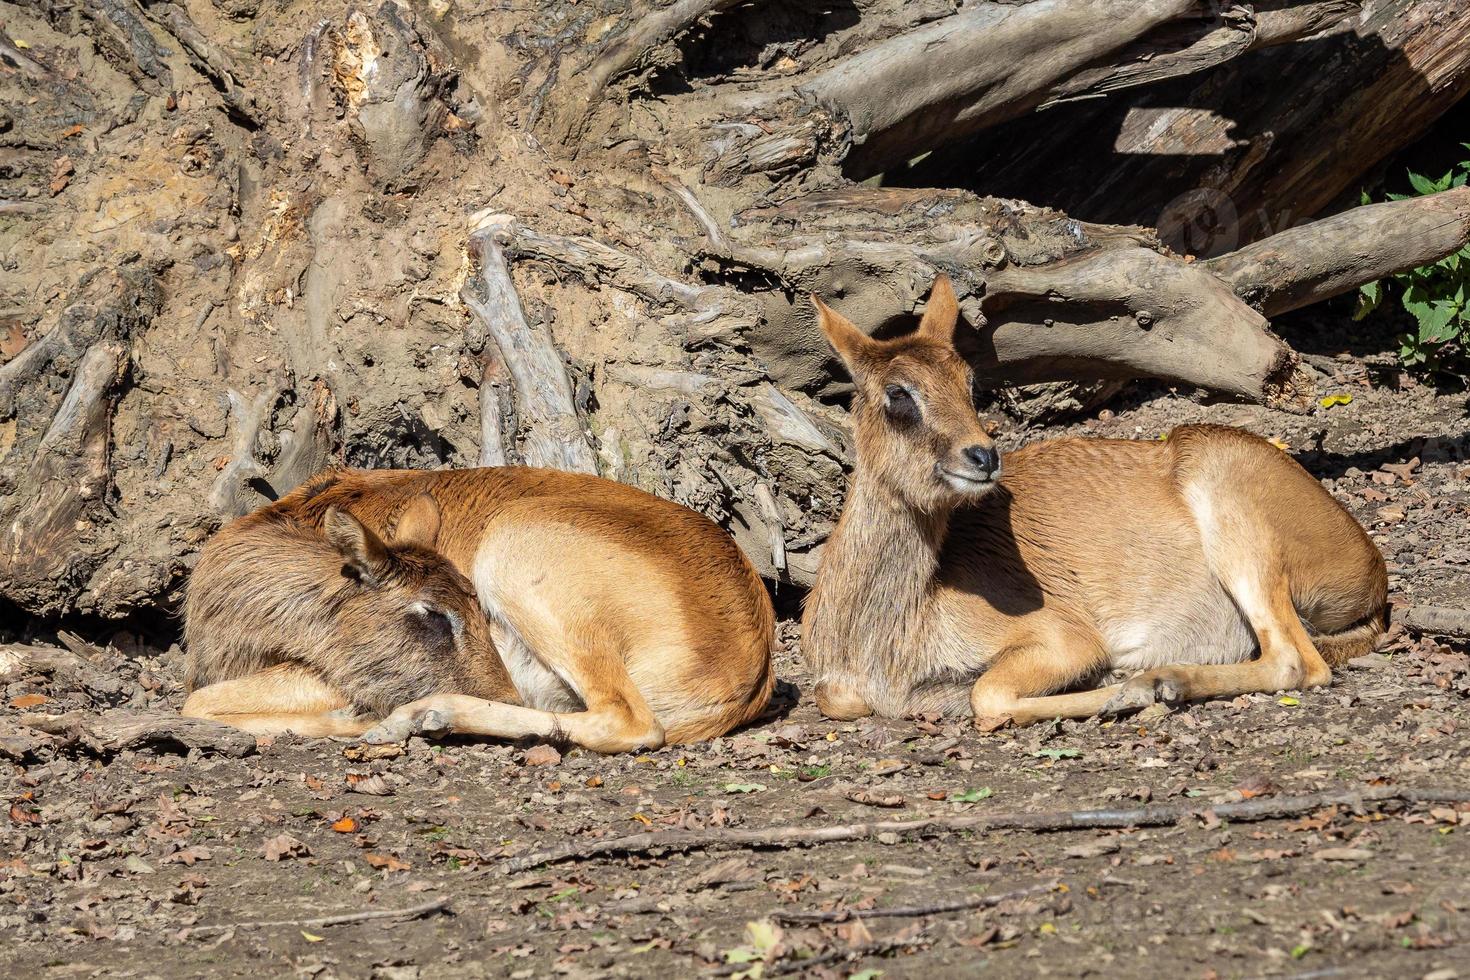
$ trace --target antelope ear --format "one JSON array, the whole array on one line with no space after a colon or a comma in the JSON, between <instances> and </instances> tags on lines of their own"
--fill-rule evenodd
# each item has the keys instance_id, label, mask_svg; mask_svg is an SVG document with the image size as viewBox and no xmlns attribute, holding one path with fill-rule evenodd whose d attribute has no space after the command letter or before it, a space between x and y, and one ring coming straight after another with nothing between
<instances>
[{"instance_id":1,"label":"antelope ear","mask_svg":"<svg viewBox=\"0 0 1470 980\"><path fill-rule=\"evenodd\" d=\"M818 312L820 326L829 343L855 378L860 373L865 359L874 349L877 343L867 336L849 320L829 307L817 295L812 295L811 299Z\"/></svg>"},{"instance_id":2,"label":"antelope ear","mask_svg":"<svg viewBox=\"0 0 1470 980\"><path fill-rule=\"evenodd\" d=\"M412 499L399 517L392 539L394 546L404 545L430 549L435 547L441 524L441 512L434 498L428 493L421 493Z\"/></svg>"},{"instance_id":3,"label":"antelope ear","mask_svg":"<svg viewBox=\"0 0 1470 980\"><path fill-rule=\"evenodd\" d=\"M327 509L323 522L324 534L344 559L344 572L355 576L368 585L376 584L388 566L389 558L386 547L380 538L351 514L335 507Z\"/></svg>"},{"instance_id":4,"label":"antelope ear","mask_svg":"<svg viewBox=\"0 0 1470 980\"><path fill-rule=\"evenodd\" d=\"M941 273L933 283L927 304L917 332L925 337L953 344L954 331L958 317L958 309L957 300L949 277Z\"/></svg>"}]
</instances>

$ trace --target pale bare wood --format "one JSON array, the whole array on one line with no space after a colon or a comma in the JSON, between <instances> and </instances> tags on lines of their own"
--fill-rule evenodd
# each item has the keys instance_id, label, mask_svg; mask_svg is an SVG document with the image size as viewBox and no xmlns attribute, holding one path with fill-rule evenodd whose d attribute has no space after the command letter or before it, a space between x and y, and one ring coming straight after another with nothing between
<instances>
[{"instance_id":1,"label":"pale bare wood","mask_svg":"<svg viewBox=\"0 0 1470 980\"><path fill-rule=\"evenodd\" d=\"M244 929L289 927L300 928L321 928L353 923L391 919L400 920L410 920L449 910L451 901L450 897L440 897L410 907L398 909L369 909L326 916L299 919L238 922L187 927L176 934L181 938L193 938Z\"/></svg>"},{"instance_id":2,"label":"pale bare wood","mask_svg":"<svg viewBox=\"0 0 1470 980\"><path fill-rule=\"evenodd\" d=\"M1470 638L1470 611L1462 609L1417 605L1413 606L1394 608L1391 618L1393 622L1400 623L1410 630L1420 633L1461 638Z\"/></svg>"},{"instance_id":3,"label":"pale bare wood","mask_svg":"<svg viewBox=\"0 0 1470 980\"><path fill-rule=\"evenodd\" d=\"M804 824L761 827L668 831L569 842L510 858L501 865L502 873L515 874L541 866L614 855L659 854L738 849L782 849L872 839L884 833L930 838L964 832L1015 830L1047 832L1168 826L1191 819L1249 822L1301 816L1330 806L1350 807L1357 811L1380 808L1396 802L1408 804L1462 803L1470 800L1470 790L1450 788L1412 788L1375 785L1358 790L1337 790L1293 796L1280 796L1217 804L1156 804L1140 808L1011 813L938 815L899 821L877 821L820 827Z\"/></svg>"},{"instance_id":4,"label":"pale bare wood","mask_svg":"<svg viewBox=\"0 0 1470 980\"><path fill-rule=\"evenodd\" d=\"M1261 309L1266 316L1274 316L1328 299L1393 274L1434 262L1464 247L1470 236L1470 186L1431 195L1360 207L1285 231L1203 263L1206 270L1227 283L1236 294Z\"/></svg>"},{"instance_id":5,"label":"pale bare wood","mask_svg":"<svg viewBox=\"0 0 1470 980\"><path fill-rule=\"evenodd\" d=\"M92 752L109 754L142 746L164 746L175 744L205 752L216 752L233 757L245 756L256 751L256 738L249 733L213 721L183 717L172 712L111 709L98 714L76 711L55 715L27 713L20 716L21 723L38 731L80 744Z\"/></svg>"},{"instance_id":6,"label":"pale bare wood","mask_svg":"<svg viewBox=\"0 0 1470 980\"><path fill-rule=\"evenodd\" d=\"M521 308L500 239L510 222L498 216L484 219L471 236L470 250L476 261L477 276L465 284L460 296L482 326L486 337L493 340L514 383L516 406L525 431L520 450L527 464L574 472L597 473L596 462L577 412L568 375L546 324L531 325ZM469 345L472 350L485 348L472 337Z\"/></svg>"}]
</instances>

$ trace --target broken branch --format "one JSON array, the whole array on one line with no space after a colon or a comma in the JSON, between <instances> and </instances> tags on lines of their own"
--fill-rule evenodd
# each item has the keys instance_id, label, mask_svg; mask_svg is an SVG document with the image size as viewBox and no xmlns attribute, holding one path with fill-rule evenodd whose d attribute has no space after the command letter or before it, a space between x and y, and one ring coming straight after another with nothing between
<instances>
[{"instance_id":1,"label":"broken branch","mask_svg":"<svg viewBox=\"0 0 1470 980\"><path fill-rule=\"evenodd\" d=\"M1459 638L1470 638L1470 611L1443 607L1421 606L1394 608L1391 617L1392 621L1398 623L1415 632Z\"/></svg>"},{"instance_id":2,"label":"broken branch","mask_svg":"<svg viewBox=\"0 0 1470 980\"><path fill-rule=\"evenodd\" d=\"M466 281L460 297L497 346L513 381L518 412L526 430L521 450L527 465L553 468L571 472L596 473L596 463L576 411L570 380L547 327L543 324L532 325L525 317L503 252L501 237L510 234L511 218L497 214L484 220L470 236L470 253L479 274ZM485 338L471 336L469 345L476 353L485 348Z\"/></svg>"},{"instance_id":3,"label":"broken branch","mask_svg":"<svg viewBox=\"0 0 1470 980\"><path fill-rule=\"evenodd\" d=\"M180 938L192 938L240 929L286 927L307 928L318 928L373 920L392 919L410 920L447 910L451 900L447 897L441 897L409 908L368 910L306 919L259 921L188 927L179 933Z\"/></svg>"},{"instance_id":4,"label":"broken branch","mask_svg":"<svg viewBox=\"0 0 1470 980\"><path fill-rule=\"evenodd\" d=\"M221 753L233 757L242 757L256 751L256 739L251 733L212 721L184 717L172 712L113 709L99 714L77 711L56 715L25 713L20 718L21 723L36 730L80 744L96 754L110 754L144 745L182 745L189 749Z\"/></svg>"},{"instance_id":5,"label":"broken branch","mask_svg":"<svg viewBox=\"0 0 1470 980\"><path fill-rule=\"evenodd\" d=\"M1245 822L1299 816L1327 806L1381 807L1390 803L1457 803L1470 801L1470 789L1415 789L1382 785L1359 790L1328 791L1298 796L1268 798L1210 805L1154 805L1128 810L1094 810L925 817L900 821L879 821L824 827L790 825L753 829L709 829L697 831L668 831L572 842L512 858L502 864L503 873L516 873L540 866L615 854L671 853L704 850L784 848L875 838L879 833L912 834L927 837L951 834L960 831L1028 830L1036 832L1171 825L1190 818L1204 818L1210 813L1217 819Z\"/></svg>"},{"instance_id":6,"label":"broken branch","mask_svg":"<svg viewBox=\"0 0 1470 980\"><path fill-rule=\"evenodd\" d=\"M1266 316L1273 316L1316 303L1393 274L1434 262L1464 247L1470 239L1470 186L1421 197L1360 207L1294 228L1203 263L1206 269L1230 285L1237 295L1263 311Z\"/></svg>"},{"instance_id":7,"label":"broken branch","mask_svg":"<svg viewBox=\"0 0 1470 980\"><path fill-rule=\"evenodd\" d=\"M916 917L951 912L993 907L1007 901L1056 889L1060 882L1055 879L1046 882L998 894L981 896L968 896L962 899L930 903L922 905L864 909L845 908L821 912L777 912L772 917L781 923L798 924L825 922L843 922L855 919L887 917Z\"/></svg>"},{"instance_id":8,"label":"broken branch","mask_svg":"<svg viewBox=\"0 0 1470 980\"><path fill-rule=\"evenodd\" d=\"M1011 382L1045 381L1149 376L1176 380L1282 408L1304 410L1310 403L1312 385L1294 352L1270 331L1268 322L1209 272L1143 248L1114 248L1037 267L1008 266L988 276L984 310L1004 312L993 332L983 337L992 349L981 351L981 364Z\"/></svg>"}]
</instances>

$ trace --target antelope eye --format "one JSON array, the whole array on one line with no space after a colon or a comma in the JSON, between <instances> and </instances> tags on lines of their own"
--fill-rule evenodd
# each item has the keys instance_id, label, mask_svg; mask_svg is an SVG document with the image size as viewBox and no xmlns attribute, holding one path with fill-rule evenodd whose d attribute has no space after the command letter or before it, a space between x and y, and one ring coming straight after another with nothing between
<instances>
[{"instance_id":1,"label":"antelope eye","mask_svg":"<svg viewBox=\"0 0 1470 980\"><path fill-rule=\"evenodd\" d=\"M891 384L885 387L885 408L888 414L897 421L909 423L919 421L921 413L913 394L906 386L898 384Z\"/></svg>"},{"instance_id":2,"label":"antelope eye","mask_svg":"<svg viewBox=\"0 0 1470 980\"><path fill-rule=\"evenodd\" d=\"M414 609L414 614L420 623L420 627L426 635L440 641L452 641L456 632L455 625L449 614L441 610L430 607Z\"/></svg>"}]
</instances>

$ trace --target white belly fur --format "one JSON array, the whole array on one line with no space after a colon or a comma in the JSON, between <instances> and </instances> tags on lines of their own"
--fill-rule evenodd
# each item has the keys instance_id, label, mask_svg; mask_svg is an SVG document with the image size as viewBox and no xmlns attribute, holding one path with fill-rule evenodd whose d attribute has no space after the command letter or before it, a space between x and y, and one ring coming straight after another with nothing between
<instances>
[{"instance_id":1,"label":"white belly fur","mask_svg":"<svg viewBox=\"0 0 1470 980\"><path fill-rule=\"evenodd\" d=\"M1250 659L1257 647L1254 634L1236 607L1221 590L1217 596L1202 597L1184 608L1154 611L1104 625L1102 632L1113 669L1140 671L1173 664L1218 664L1237 663Z\"/></svg>"},{"instance_id":2,"label":"white belly fur","mask_svg":"<svg viewBox=\"0 0 1470 980\"><path fill-rule=\"evenodd\" d=\"M572 683L537 656L504 614L497 592L493 555L482 549L473 567L473 580L482 608L490 622L492 639L524 706L554 712L576 712L585 710L584 701Z\"/></svg>"}]
</instances>

